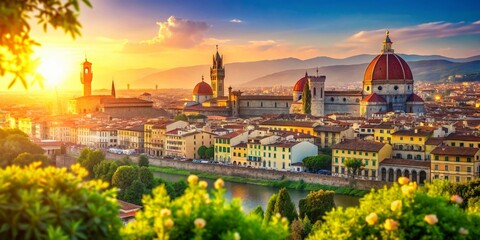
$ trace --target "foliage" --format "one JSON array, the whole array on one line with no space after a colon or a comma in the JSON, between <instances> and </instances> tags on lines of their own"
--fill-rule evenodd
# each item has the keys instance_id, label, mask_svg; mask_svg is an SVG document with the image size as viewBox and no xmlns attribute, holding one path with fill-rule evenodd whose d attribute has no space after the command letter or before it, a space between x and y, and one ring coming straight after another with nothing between
<instances>
[{"instance_id":1,"label":"foliage","mask_svg":"<svg viewBox=\"0 0 480 240\"><path fill-rule=\"evenodd\" d=\"M295 219L292 223L290 227L291 234L290 239L293 240L300 240L304 239L308 236L311 231L313 226L311 222L308 218L309 217L305 217L303 220L299 219Z\"/></svg>"},{"instance_id":2,"label":"foliage","mask_svg":"<svg viewBox=\"0 0 480 240\"><path fill-rule=\"evenodd\" d=\"M264 214L263 223L265 224L271 221L272 216L274 216L274 212L275 204L277 200L277 194L272 194L272 195L269 200L267 204L266 210L265 210Z\"/></svg>"},{"instance_id":3,"label":"foliage","mask_svg":"<svg viewBox=\"0 0 480 240\"><path fill-rule=\"evenodd\" d=\"M302 220L305 217L307 217L314 223L319 220L321 220L324 215L335 207L334 198L335 192L331 191L326 191L321 190L317 191L312 191L308 194L306 198L299 201L299 216Z\"/></svg>"},{"instance_id":4,"label":"foliage","mask_svg":"<svg viewBox=\"0 0 480 240\"><path fill-rule=\"evenodd\" d=\"M303 159L304 166L311 171L316 173L319 169L331 170L332 163L331 158L331 156L327 155L316 155L318 156L313 156L307 157Z\"/></svg>"},{"instance_id":5,"label":"foliage","mask_svg":"<svg viewBox=\"0 0 480 240\"><path fill-rule=\"evenodd\" d=\"M183 195L173 200L169 197L164 186L157 187L153 191L153 196L144 196L143 200L144 206L143 211L137 213L135 221L131 222L122 230L122 234L125 239L150 239L154 238L163 239L284 239L288 237L288 227L286 219L281 219L277 217L273 217L271 221L264 225L261 224L261 219L257 215L251 214L244 214L241 209L241 205L239 199L235 200L230 203L226 202L224 197L225 189L219 184L215 183L215 190L212 190L211 195L208 194L205 182L198 183L198 177L194 176L189 176L189 186Z\"/></svg>"},{"instance_id":6,"label":"foliage","mask_svg":"<svg viewBox=\"0 0 480 240\"><path fill-rule=\"evenodd\" d=\"M205 146L204 145L200 146L198 150L198 154L200 158L205 158L206 154L206 150L209 149Z\"/></svg>"},{"instance_id":7,"label":"foliage","mask_svg":"<svg viewBox=\"0 0 480 240\"><path fill-rule=\"evenodd\" d=\"M30 37L30 23L33 22L42 25L44 31L46 32L48 26L62 29L74 38L80 35L80 24L78 20L78 15L80 11L80 7L79 0L11 0L7 1L0 1L0 77L5 76L13 76L9 88L19 79L25 88L28 88L27 74L35 80L42 79L35 70L38 61L30 59L33 52L33 46L40 45ZM80 0L86 5L91 7L90 0Z\"/></svg>"},{"instance_id":8,"label":"foliage","mask_svg":"<svg viewBox=\"0 0 480 240\"><path fill-rule=\"evenodd\" d=\"M326 214L325 221L314 234L310 235L310 239L435 239L480 239L480 214L464 210L457 204L461 202L457 197L437 193L433 190L438 182L424 188L418 189L416 183L408 183L408 179L400 177L399 181L404 185L395 184L389 188L385 187L377 191L373 190L360 201L360 206L345 209L339 208Z\"/></svg>"},{"instance_id":9,"label":"foliage","mask_svg":"<svg viewBox=\"0 0 480 240\"><path fill-rule=\"evenodd\" d=\"M36 161L41 163L41 166L45 167L49 165L49 161L48 157L42 154L33 154L25 152L26 153L22 153L15 158L12 163L13 164L20 166L25 166L29 165L34 162L36 162Z\"/></svg>"},{"instance_id":10,"label":"foliage","mask_svg":"<svg viewBox=\"0 0 480 240\"><path fill-rule=\"evenodd\" d=\"M133 162L129 156L126 156L124 157L119 160L117 160L117 164L120 166L126 166L133 165Z\"/></svg>"},{"instance_id":11,"label":"foliage","mask_svg":"<svg viewBox=\"0 0 480 240\"><path fill-rule=\"evenodd\" d=\"M188 187L188 185L185 180L181 179L176 182L173 183L173 188L175 192L175 198L180 196L183 195L183 194Z\"/></svg>"},{"instance_id":12,"label":"foliage","mask_svg":"<svg viewBox=\"0 0 480 240\"><path fill-rule=\"evenodd\" d=\"M144 154L142 154L139 156L138 165L140 167L148 167L149 165L149 161L148 157Z\"/></svg>"},{"instance_id":13,"label":"foliage","mask_svg":"<svg viewBox=\"0 0 480 240\"><path fill-rule=\"evenodd\" d=\"M469 205L471 199L473 198L474 200L480 196L480 179L476 179L469 181L465 182L453 183L446 181L441 185L442 187L442 191L443 191L451 195L457 194L461 196L464 200L461 206L465 208Z\"/></svg>"},{"instance_id":14,"label":"foliage","mask_svg":"<svg viewBox=\"0 0 480 240\"><path fill-rule=\"evenodd\" d=\"M0 239L119 239L119 230L122 225L118 215L118 206L115 200L115 189L106 190L107 184L101 181L84 181L88 173L77 164L71 167L71 173L64 168L58 168L52 167L40 168L38 162L25 167L11 166L0 170Z\"/></svg>"},{"instance_id":15,"label":"foliage","mask_svg":"<svg viewBox=\"0 0 480 240\"><path fill-rule=\"evenodd\" d=\"M119 166L116 161L108 160L103 160L98 164L94 166L94 177L103 181L110 183L112 182L112 178L115 172Z\"/></svg>"},{"instance_id":16,"label":"foliage","mask_svg":"<svg viewBox=\"0 0 480 240\"><path fill-rule=\"evenodd\" d=\"M329 155L331 158L332 154L332 149L329 147L327 146L323 148L320 148L320 151L323 153L321 154Z\"/></svg>"},{"instance_id":17,"label":"foliage","mask_svg":"<svg viewBox=\"0 0 480 240\"><path fill-rule=\"evenodd\" d=\"M153 174L148 168L144 167L140 167L137 169L138 173L138 180L139 180L144 184L147 189L151 189L154 187L155 183Z\"/></svg>"},{"instance_id":18,"label":"foliage","mask_svg":"<svg viewBox=\"0 0 480 240\"><path fill-rule=\"evenodd\" d=\"M290 223L297 217L297 213L296 210L295 205L292 201L290 196L286 188L281 188L277 194L277 198L274 207L274 214L278 213L282 216L286 217Z\"/></svg>"},{"instance_id":19,"label":"foliage","mask_svg":"<svg viewBox=\"0 0 480 240\"><path fill-rule=\"evenodd\" d=\"M105 153L100 150L92 150L88 148L86 148L81 151L80 157L76 160L81 164L81 166L87 169L89 173L89 177L92 178L95 176L94 167L104 160L105 160Z\"/></svg>"},{"instance_id":20,"label":"foliage","mask_svg":"<svg viewBox=\"0 0 480 240\"><path fill-rule=\"evenodd\" d=\"M145 194L147 190L145 184L140 181L141 180L135 179L130 186L128 186L123 195L122 198L124 201L135 204L140 205L142 204L142 198L143 194Z\"/></svg>"},{"instance_id":21,"label":"foliage","mask_svg":"<svg viewBox=\"0 0 480 240\"><path fill-rule=\"evenodd\" d=\"M174 121L188 121L188 119L186 115L184 114L180 114L174 117Z\"/></svg>"},{"instance_id":22,"label":"foliage","mask_svg":"<svg viewBox=\"0 0 480 240\"><path fill-rule=\"evenodd\" d=\"M251 214L255 214L263 219L264 217L264 212L261 206L257 206L254 210L252 210Z\"/></svg>"},{"instance_id":23,"label":"foliage","mask_svg":"<svg viewBox=\"0 0 480 240\"><path fill-rule=\"evenodd\" d=\"M44 150L39 146L31 141L30 140L27 135L19 130L7 129L0 129L0 167L4 167L11 164L17 156L23 153L38 154L43 154Z\"/></svg>"},{"instance_id":24,"label":"foliage","mask_svg":"<svg viewBox=\"0 0 480 240\"><path fill-rule=\"evenodd\" d=\"M344 163L353 180L357 174L357 173L361 171L365 165L363 163L361 159L353 158L347 158Z\"/></svg>"},{"instance_id":25,"label":"foliage","mask_svg":"<svg viewBox=\"0 0 480 240\"><path fill-rule=\"evenodd\" d=\"M214 156L214 146L211 146L207 148L205 152L205 155L207 159L212 159Z\"/></svg>"},{"instance_id":26,"label":"foliage","mask_svg":"<svg viewBox=\"0 0 480 240\"><path fill-rule=\"evenodd\" d=\"M310 85L308 81L307 81L304 86L302 96L302 109L304 114L310 114L311 112L311 96Z\"/></svg>"},{"instance_id":27,"label":"foliage","mask_svg":"<svg viewBox=\"0 0 480 240\"><path fill-rule=\"evenodd\" d=\"M119 166L116 171L112 177L112 185L120 189L121 194L118 195L122 195L126 190L138 177L138 173L137 169L132 166Z\"/></svg>"}]
</instances>

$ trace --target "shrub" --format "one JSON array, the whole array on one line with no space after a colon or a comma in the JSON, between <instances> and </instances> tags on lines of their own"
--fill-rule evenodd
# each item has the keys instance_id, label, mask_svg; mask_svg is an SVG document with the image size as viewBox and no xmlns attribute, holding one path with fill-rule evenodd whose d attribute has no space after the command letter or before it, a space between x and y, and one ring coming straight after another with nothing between
<instances>
[{"instance_id":1,"label":"shrub","mask_svg":"<svg viewBox=\"0 0 480 240\"><path fill-rule=\"evenodd\" d=\"M144 154L143 154L139 156L138 165L140 167L148 167L149 165L149 161L148 157Z\"/></svg>"},{"instance_id":2,"label":"shrub","mask_svg":"<svg viewBox=\"0 0 480 240\"><path fill-rule=\"evenodd\" d=\"M314 234L310 235L310 239L434 239L480 239L480 215L463 210L457 203L461 203L458 198L454 201L448 196L434 193L429 186L418 190L415 183L405 183L409 180L401 177L399 181L404 185L395 184L390 188L385 187L377 191L373 190L360 201L360 207L334 210L326 214L325 221Z\"/></svg>"},{"instance_id":3,"label":"shrub","mask_svg":"<svg viewBox=\"0 0 480 240\"><path fill-rule=\"evenodd\" d=\"M331 211L335 207L334 198L335 192L329 191L320 190L318 191L313 191L308 194L306 198L299 201L299 206L300 218L308 217L314 224L317 220L321 220L325 213Z\"/></svg>"},{"instance_id":4,"label":"shrub","mask_svg":"<svg viewBox=\"0 0 480 240\"><path fill-rule=\"evenodd\" d=\"M118 206L115 200L115 190L106 190L108 184L99 180L93 181L84 181L88 173L78 165L71 166L72 172L68 172L64 167L60 169L55 167L39 168L40 163L37 162L26 167L12 166L0 170L0 239L119 239L119 230L122 225L118 215Z\"/></svg>"},{"instance_id":5,"label":"shrub","mask_svg":"<svg viewBox=\"0 0 480 240\"><path fill-rule=\"evenodd\" d=\"M33 154L25 152L20 154L13 160L12 164L14 164L20 166L26 166L31 164L34 162L41 162L41 166L45 167L48 166L50 161L49 161L48 157L42 154Z\"/></svg>"},{"instance_id":6,"label":"shrub","mask_svg":"<svg viewBox=\"0 0 480 240\"><path fill-rule=\"evenodd\" d=\"M104 160L99 163L99 164L94 166L93 171L94 169L94 175L96 179L99 179L109 183L111 183L112 179L113 176L119 166L118 165L115 161L109 160Z\"/></svg>"},{"instance_id":7,"label":"shrub","mask_svg":"<svg viewBox=\"0 0 480 240\"><path fill-rule=\"evenodd\" d=\"M125 239L150 239L154 238L163 239L286 239L288 236L288 229L287 220L274 216L271 222L263 225L260 217L254 214L244 214L241 209L241 205L239 200L235 200L230 203L226 202L224 196L223 181L219 180L215 183L215 189L209 195L206 189L206 182L201 181L198 184L198 177L191 175L189 178L189 185L184 194L173 200L168 195L163 185L158 187L153 190L153 196L144 196L143 200L144 206L143 211L137 213L135 221L131 222L122 230L122 234Z\"/></svg>"},{"instance_id":8,"label":"shrub","mask_svg":"<svg viewBox=\"0 0 480 240\"><path fill-rule=\"evenodd\" d=\"M112 178L112 185L119 188L122 193L138 178L138 173L137 169L132 166L122 166L118 167Z\"/></svg>"}]
</instances>

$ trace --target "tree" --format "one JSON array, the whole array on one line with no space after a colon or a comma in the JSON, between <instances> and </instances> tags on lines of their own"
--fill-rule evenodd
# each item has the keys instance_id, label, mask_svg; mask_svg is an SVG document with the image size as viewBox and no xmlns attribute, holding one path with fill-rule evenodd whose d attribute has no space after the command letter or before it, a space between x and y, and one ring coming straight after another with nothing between
<instances>
[{"instance_id":1,"label":"tree","mask_svg":"<svg viewBox=\"0 0 480 240\"><path fill-rule=\"evenodd\" d=\"M89 149L88 150L84 149L81 153L80 157L83 157L77 160L81 165L89 171L89 174L90 178L94 178L95 174L94 171L94 167L100 163L101 161L105 160L105 153L100 150L95 150L93 151ZM82 158L85 156L81 155L84 154L83 151L84 151L88 152L86 153L87 155L85 159Z\"/></svg>"},{"instance_id":2,"label":"tree","mask_svg":"<svg viewBox=\"0 0 480 240\"><path fill-rule=\"evenodd\" d=\"M321 169L330 170L332 165L331 158L331 156L327 155L319 155L317 156L313 156L307 157L303 159L304 166L312 172L316 172Z\"/></svg>"},{"instance_id":3,"label":"tree","mask_svg":"<svg viewBox=\"0 0 480 240\"><path fill-rule=\"evenodd\" d=\"M351 174L352 179L356 179L355 178L356 174L361 171L365 165L363 163L361 159L353 158L347 158L344 163L345 166L348 170L349 174Z\"/></svg>"},{"instance_id":4,"label":"tree","mask_svg":"<svg viewBox=\"0 0 480 240\"><path fill-rule=\"evenodd\" d=\"M274 213L274 209L277 198L277 194L273 194L270 198L267 204L267 206L264 215L264 222L263 220L264 225L269 223L272 217L272 216L276 215Z\"/></svg>"},{"instance_id":5,"label":"tree","mask_svg":"<svg viewBox=\"0 0 480 240\"><path fill-rule=\"evenodd\" d=\"M106 185L101 181L86 181L87 171L78 164L71 166L71 172L64 169L53 167L40 168L38 162L28 166L22 167L15 165L0 169L0 184L1 188L0 195L1 202L0 207L0 222L2 226L1 239L120 239L119 232L122 225L121 221L118 217L119 211L114 190L108 190Z\"/></svg>"},{"instance_id":6,"label":"tree","mask_svg":"<svg viewBox=\"0 0 480 240\"><path fill-rule=\"evenodd\" d=\"M148 157L144 154L142 154L139 157L139 159L138 163L139 167L148 167L149 165L149 161Z\"/></svg>"},{"instance_id":7,"label":"tree","mask_svg":"<svg viewBox=\"0 0 480 240\"><path fill-rule=\"evenodd\" d=\"M214 146L211 146L207 148L205 152L205 155L207 159L212 159L214 156Z\"/></svg>"},{"instance_id":8,"label":"tree","mask_svg":"<svg viewBox=\"0 0 480 240\"><path fill-rule=\"evenodd\" d=\"M184 114L180 114L176 116L175 115L174 121L188 121L188 119L186 115Z\"/></svg>"},{"instance_id":9,"label":"tree","mask_svg":"<svg viewBox=\"0 0 480 240\"><path fill-rule=\"evenodd\" d=\"M22 153L15 158L12 163L13 164L20 166L25 166L29 165L34 162L40 162L41 164L41 166L45 167L49 165L49 161L48 157L42 154L34 154L28 153L24 152L26 153Z\"/></svg>"},{"instance_id":10,"label":"tree","mask_svg":"<svg viewBox=\"0 0 480 240\"><path fill-rule=\"evenodd\" d=\"M44 150L39 146L31 141L26 134L23 133L18 130L4 130L0 131L0 168L11 164L16 157L22 153L39 154L43 154Z\"/></svg>"},{"instance_id":11,"label":"tree","mask_svg":"<svg viewBox=\"0 0 480 240\"><path fill-rule=\"evenodd\" d=\"M185 180L181 179L173 183L173 188L175 192L175 198L182 195L185 191L187 189L188 185Z\"/></svg>"},{"instance_id":12,"label":"tree","mask_svg":"<svg viewBox=\"0 0 480 240\"><path fill-rule=\"evenodd\" d=\"M97 164L94 168L94 175L96 179L100 179L111 184L113 176L119 166L118 165L115 161L109 160L104 160Z\"/></svg>"},{"instance_id":13,"label":"tree","mask_svg":"<svg viewBox=\"0 0 480 240\"><path fill-rule=\"evenodd\" d=\"M121 166L119 167L118 167L114 174L112 178L112 185L120 189L121 192L123 193L133 182L134 181L138 179L138 171L132 166Z\"/></svg>"},{"instance_id":14,"label":"tree","mask_svg":"<svg viewBox=\"0 0 480 240\"><path fill-rule=\"evenodd\" d=\"M48 26L62 29L74 39L80 35L80 31L81 25L78 20L80 9L79 0L12 0L8 1L0 1L0 60L0 77L7 76L13 78L9 85L9 89L18 79L23 84L24 88L28 88L27 75L31 76L36 80L41 82L42 77L35 71L38 64L38 60L30 60L33 53L33 47L40 44L30 37L30 23L35 22L42 25L44 31L47 31ZM91 7L90 0L81 0L86 5Z\"/></svg>"},{"instance_id":15,"label":"tree","mask_svg":"<svg viewBox=\"0 0 480 240\"><path fill-rule=\"evenodd\" d=\"M133 162L129 156L126 156L117 161L117 164L120 166L129 166L133 164Z\"/></svg>"},{"instance_id":16,"label":"tree","mask_svg":"<svg viewBox=\"0 0 480 240\"><path fill-rule=\"evenodd\" d=\"M144 167L140 167L137 169L138 173L138 179L144 184L147 189L151 189L154 187L155 183L153 174L148 168Z\"/></svg>"},{"instance_id":17,"label":"tree","mask_svg":"<svg viewBox=\"0 0 480 240\"><path fill-rule=\"evenodd\" d=\"M322 219L325 214L335 208L334 198L335 192L331 191L317 190L319 191L312 191L308 194L306 198L299 201L299 214L301 219L307 217L314 223Z\"/></svg>"},{"instance_id":18,"label":"tree","mask_svg":"<svg viewBox=\"0 0 480 240\"><path fill-rule=\"evenodd\" d=\"M277 195L276 202L274 206L274 214L278 213L282 216L286 217L290 223L297 217L297 214L295 206L291 199L291 198L286 188L281 188L283 189L280 189Z\"/></svg>"},{"instance_id":19,"label":"tree","mask_svg":"<svg viewBox=\"0 0 480 240\"><path fill-rule=\"evenodd\" d=\"M304 114L310 114L311 112L311 94L310 89L309 82L307 81L304 86L302 96L302 109Z\"/></svg>"},{"instance_id":20,"label":"tree","mask_svg":"<svg viewBox=\"0 0 480 240\"><path fill-rule=\"evenodd\" d=\"M199 157L203 159L204 157L205 159L206 154L206 150L209 149L205 146L203 145L199 147L198 152Z\"/></svg>"},{"instance_id":21,"label":"tree","mask_svg":"<svg viewBox=\"0 0 480 240\"><path fill-rule=\"evenodd\" d=\"M133 181L131 185L127 187L126 191L120 196L122 200L126 201L133 204L142 205L142 199L143 195L147 190L145 185L138 179Z\"/></svg>"},{"instance_id":22,"label":"tree","mask_svg":"<svg viewBox=\"0 0 480 240\"><path fill-rule=\"evenodd\" d=\"M263 220L264 216L264 212L261 206L257 206L254 210L252 210L251 214L256 214L256 215L261 217Z\"/></svg>"},{"instance_id":23,"label":"tree","mask_svg":"<svg viewBox=\"0 0 480 240\"><path fill-rule=\"evenodd\" d=\"M308 236L312 229L312 224L308 217L306 217L302 219L295 219L292 223L290 228L291 232L290 239L293 240L300 240L304 239Z\"/></svg>"}]
</instances>

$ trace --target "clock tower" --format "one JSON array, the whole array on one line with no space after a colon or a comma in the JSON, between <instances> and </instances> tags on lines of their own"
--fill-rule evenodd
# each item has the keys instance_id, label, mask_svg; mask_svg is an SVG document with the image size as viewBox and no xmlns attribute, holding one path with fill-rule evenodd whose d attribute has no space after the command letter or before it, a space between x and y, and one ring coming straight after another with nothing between
<instances>
[{"instance_id":1,"label":"clock tower","mask_svg":"<svg viewBox=\"0 0 480 240\"><path fill-rule=\"evenodd\" d=\"M93 76L93 73L91 67L92 67L92 63L88 62L86 58L85 59L85 63L84 61L81 65L81 69L80 76L82 85L83 83L84 88L83 95L86 96L91 96L91 84Z\"/></svg>"},{"instance_id":2,"label":"clock tower","mask_svg":"<svg viewBox=\"0 0 480 240\"><path fill-rule=\"evenodd\" d=\"M216 53L213 57L213 65L210 69L211 86L213 90L213 98L222 97L224 96L224 86L225 70L223 64L223 56L220 56L219 52L218 51L218 44L216 47Z\"/></svg>"}]
</instances>

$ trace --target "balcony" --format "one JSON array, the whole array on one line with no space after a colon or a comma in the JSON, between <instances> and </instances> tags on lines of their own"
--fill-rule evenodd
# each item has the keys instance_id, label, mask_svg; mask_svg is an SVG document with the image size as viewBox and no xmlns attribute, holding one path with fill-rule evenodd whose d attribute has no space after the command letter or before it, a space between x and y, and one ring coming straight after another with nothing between
<instances>
[{"instance_id":1,"label":"balcony","mask_svg":"<svg viewBox=\"0 0 480 240\"><path fill-rule=\"evenodd\" d=\"M418 145L400 144L393 144L392 149L398 151L406 151L423 152L424 150L424 148L423 147Z\"/></svg>"}]
</instances>

